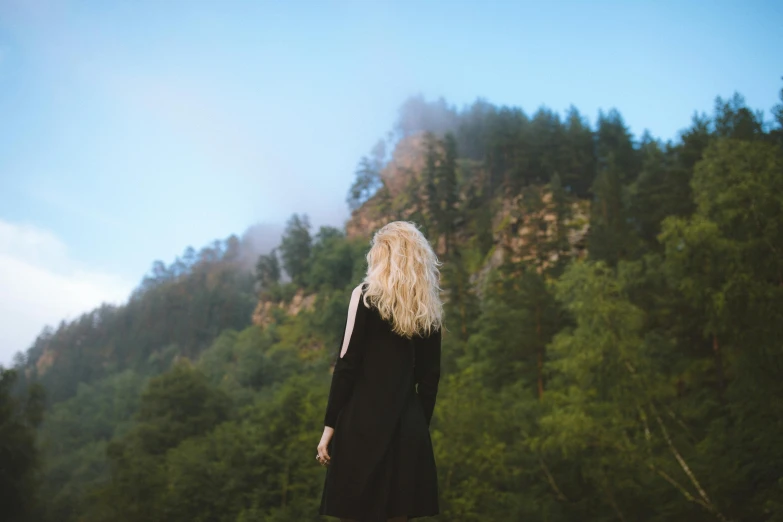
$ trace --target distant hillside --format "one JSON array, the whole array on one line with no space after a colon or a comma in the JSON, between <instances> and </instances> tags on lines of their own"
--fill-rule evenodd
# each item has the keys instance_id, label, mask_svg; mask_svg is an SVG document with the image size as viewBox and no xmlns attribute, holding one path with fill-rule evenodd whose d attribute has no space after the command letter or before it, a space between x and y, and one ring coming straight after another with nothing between
<instances>
[{"instance_id":1,"label":"distant hillside","mask_svg":"<svg viewBox=\"0 0 783 522\"><path fill-rule=\"evenodd\" d=\"M69 323L62 322L58 327L45 329L28 351L23 375L27 380L41 382L46 388L49 402L53 403L72 397L80 383L89 383L127 369L144 372L163 371L178 357L194 357L209 345L225 328L241 329L250 324L250 317L255 301L254 281L251 270L243 260L242 245L236 236L202 249L199 253L189 247L180 259L168 266L158 261L125 305L117 306L103 305Z\"/></svg>"},{"instance_id":2,"label":"distant hillside","mask_svg":"<svg viewBox=\"0 0 783 522\"><path fill-rule=\"evenodd\" d=\"M126 305L101 308L44 332L15 368L0 374L0 489L20 493L4 497L0 508L20 521L69 522L316 521L324 473L311 458L321 433L331 367L339 352L350 289L364 277L369 237L388 220L416 221L444 262L441 281L446 311L440 391L431 429L438 467L442 522L477 520L775 522L783 512L783 407L772 398L783 396L783 234L783 104L773 109L773 123L735 97L716 100L714 115L695 118L674 143L631 135L618 112L601 113L593 127L573 108L563 116L543 108L532 115L480 101L461 110L413 97L403 107L391 138L360 160L346 200L353 212L345 227L312 229L307 214L293 213L274 248L260 249L234 237L184 256L168 266L158 261Z\"/></svg>"}]
</instances>

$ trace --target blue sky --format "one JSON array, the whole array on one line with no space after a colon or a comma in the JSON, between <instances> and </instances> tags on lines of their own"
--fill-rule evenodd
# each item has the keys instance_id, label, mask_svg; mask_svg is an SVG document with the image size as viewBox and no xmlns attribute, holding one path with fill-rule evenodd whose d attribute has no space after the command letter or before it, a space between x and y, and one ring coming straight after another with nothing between
<instances>
[{"instance_id":1,"label":"blue sky","mask_svg":"<svg viewBox=\"0 0 783 522\"><path fill-rule=\"evenodd\" d=\"M44 325L75 317L103 301L122 302L156 258L170 262L190 244L196 248L260 222L282 225L293 212L308 212L314 225L342 226L349 214L344 200L358 160L393 126L400 104L410 95L441 96L460 107L482 97L495 104L519 106L531 113L542 105L561 111L573 104L593 122L599 110L617 107L636 136L646 129L666 140L688 125L694 112L711 112L715 97L742 93L751 107L767 111L776 103L783 73L783 6L780 2L670 1L587 2L543 1L338 1L298 2L157 0L113 1L1 0L0 9L0 363L7 363L14 351L26 349Z\"/></svg>"}]
</instances>

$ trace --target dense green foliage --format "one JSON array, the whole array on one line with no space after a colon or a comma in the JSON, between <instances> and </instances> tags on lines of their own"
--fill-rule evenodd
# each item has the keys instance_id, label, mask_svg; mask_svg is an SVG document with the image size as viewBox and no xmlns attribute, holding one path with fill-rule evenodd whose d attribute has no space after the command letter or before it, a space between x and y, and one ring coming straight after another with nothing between
<instances>
[{"instance_id":1,"label":"dense green foliage","mask_svg":"<svg viewBox=\"0 0 783 522\"><path fill-rule=\"evenodd\" d=\"M415 97L402 107L396 137L423 136L423 169L409 178L406 193L392 198L380 175L385 155L380 147L361 161L347 199L352 207L371 206L385 219L417 220L441 253L447 313L442 384L431 429L440 476L443 521L648 521L783 521L783 240L783 105L776 107L770 124L737 97L717 100L713 116L698 116L675 142L661 142L646 134L634 141L616 110L600 115L594 129L572 108L564 117L543 108L530 117L520 110L478 102L462 111ZM0 437L11 452L1 453L3 490L19 493L2 505L4 519L58 521L316 521L324 471L314 460L329 383L329 365L336 355L349 293L364 273L367 239L347 238L343 231L325 226L312 236L307 215L292 215L279 248L254 260L255 275L238 262L243 248L234 241L168 268L159 262L126 307L103 307L42 336L0 381ZM317 295L314 306L291 316L276 308L267 327L248 325L257 292L263 300L286 304L298 290ZM44 384L50 402L34 444L40 394L32 383ZM588 220L587 257L573 235Z\"/></svg>"},{"instance_id":2,"label":"dense green foliage","mask_svg":"<svg viewBox=\"0 0 783 522\"><path fill-rule=\"evenodd\" d=\"M0 492L0 511L3 515L3 519L11 522L35 519L36 505L40 498L38 494L38 478L36 472L39 466L39 451L37 447L35 430L40 422L43 411L44 392L40 385L31 385L23 397L15 397L12 392L18 377L17 371L13 369L5 369L0 365Z\"/></svg>"}]
</instances>

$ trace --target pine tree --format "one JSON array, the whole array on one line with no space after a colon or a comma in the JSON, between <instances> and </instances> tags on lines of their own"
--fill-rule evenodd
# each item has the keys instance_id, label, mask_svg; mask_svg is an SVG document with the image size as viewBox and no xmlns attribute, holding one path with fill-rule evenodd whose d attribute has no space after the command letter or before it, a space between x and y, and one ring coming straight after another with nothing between
<instances>
[{"instance_id":1,"label":"pine tree","mask_svg":"<svg viewBox=\"0 0 783 522\"><path fill-rule=\"evenodd\" d=\"M309 231L311 227L307 214L300 216L294 213L287 222L285 231L279 247L284 267L286 272L294 283L301 286L305 284L304 279L306 275L311 254L312 242L311 236Z\"/></svg>"}]
</instances>

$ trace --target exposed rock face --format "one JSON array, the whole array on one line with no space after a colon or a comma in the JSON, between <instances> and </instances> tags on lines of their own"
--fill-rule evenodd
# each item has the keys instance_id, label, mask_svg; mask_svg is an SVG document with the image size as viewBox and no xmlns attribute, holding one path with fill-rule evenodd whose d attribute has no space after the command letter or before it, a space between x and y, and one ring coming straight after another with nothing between
<instances>
[{"instance_id":1,"label":"exposed rock face","mask_svg":"<svg viewBox=\"0 0 783 522\"><path fill-rule=\"evenodd\" d=\"M589 231L589 202L569 197L569 218L559 223L551 192L548 187L526 187L525 194L493 202L492 231L493 245L480 269L470 277L478 289L487 273L508 258L513 261L529 263L540 271L555 263L560 257L583 257L586 253L586 237ZM347 236L370 238L372 233L389 221L406 218L420 211L416 202L426 203L426 193L415 194L426 162L426 143L422 134L407 137L399 142L388 165L380 173L385 186L353 213L346 225ZM485 189L487 173L481 162L459 160L459 169L465 182L459 195L460 207L475 209L484 204L478 196ZM462 213L454 224L454 240L456 244L468 244L476 230L468 226ZM445 237L432 237L433 247L440 256L445 252ZM523 199L535 195L539 202L534 208ZM555 246L558 237L567 239L567 247ZM549 252L538 252L545 247Z\"/></svg>"},{"instance_id":2,"label":"exposed rock face","mask_svg":"<svg viewBox=\"0 0 783 522\"><path fill-rule=\"evenodd\" d=\"M582 257L585 253L584 240L588 231L588 223L587 214L589 205L587 201L577 200L569 202L569 217L560 223L552 199L552 194L546 187L528 189L538 192L543 206L534 210L524 208L521 202L522 195L503 201L503 209L493 217L496 244L503 248L498 249L510 256L510 260L516 262L528 262L536 264L539 270L546 268L563 256L574 257ZM568 248L560 251L553 245L559 234L563 234L568 243ZM539 248L547 248L550 252L539 252Z\"/></svg>"},{"instance_id":3,"label":"exposed rock face","mask_svg":"<svg viewBox=\"0 0 783 522\"><path fill-rule=\"evenodd\" d=\"M56 352L46 349L36 362L36 368L39 375L44 375L49 368L53 365L56 359Z\"/></svg>"},{"instance_id":4,"label":"exposed rock face","mask_svg":"<svg viewBox=\"0 0 783 522\"><path fill-rule=\"evenodd\" d=\"M405 219L419 210L410 196L425 166L426 147L423 134L406 137L400 141L393 154L393 158L380 174L385 187L358 208L346 224L347 237L368 237L383 224L396 219ZM558 232L557 216L550 192L547 187L528 188L539 193L543 205L534 210L523 208L523 194L497 202L499 208L492 217L493 236L496 246L490 260L494 266L502 261L504 253L509 253L514 261L540 259L536 252L530 250L533 243L551 241ZM589 204L582 200L571 200L571 217L565 223L561 223L572 247L568 255L581 256L584 252L584 239L587 233ZM468 182L461 188L460 205L465 205L481 191L487 175L480 162L460 162L460 169ZM455 222L455 240L466 239L467 230L461 230L461 222ZM444 250L444 238L432 238L434 248L441 254ZM426 201L426 194L418 194L417 201ZM539 228L543 222L546 228Z\"/></svg>"},{"instance_id":5,"label":"exposed rock face","mask_svg":"<svg viewBox=\"0 0 783 522\"><path fill-rule=\"evenodd\" d=\"M586 237L589 232L589 202L567 195L568 217L560 221L550 188L546 186L532 186L524 188L522 194L492 201L491 219L487 218L491 226L492 245L481 265L470 277L475 289L479 293L487 274L506 260L523 263L540 272L564 257L584 257L586 253ZM350 238L365 238L369 241L373 233L388 222L396 220L410 220L412 216L426 214L427 196L424 192L421 176L426 166L426 142L423 134L405 137L397 144L390 161L380 173L384 186L355 211L345 225L346 235ZM458 177L461 181L458 206L463 209L453 224L453 244L468 245L473 241L477 225L468 222L473 212L488 204L481 194L486 190L488 173L481 162L461 159L458 163ZM254 315L254 323L263 325L270 322L275 304L260 302ZM437 254L442 257L446 250L446 237L430 237ZM298 294L290 306L292 313L297 313L305 299Z\"/></svg>"},{"instance_id":6,"label":"exposed rock face","mask_svg":"<svg viewBox=\"0 0 783 522\"><path fill-rule=\"evenodd\" d=\"M317 296L316 294L305 295L302 289L299 289L292 299L290 303L278 303L264 300L260 300L255 309L252 318L253 324L264 327L275 321L273 311L275 308L284 310L287 315L296 316L301 310L308 310L312 308Z\"/></svg>"},{"instance_id":7,"label":"exposed rock face","mask_svg":"<svg viewBox=\"0 0 783 522\"><path fill-rule=\"evenodd\" d=\"M406 191L410 178L419 177L425 166L425 155L426 149L424 137L421 133L402 138L393 151L391 160L381 172L381 177L389 192L392 199Z\"/></svg>"},{"instance_id":8,"label":"exposed rock face","mask_svg":"<svg viewBox=\"0 0 783 522\"><path fill-rule=\"evenodd\" d=\"M390 221L407 219L418 210L416 205L409 201L410 189L412 184L419 180L421 173L425 166L426 147L423 133L402 138L395 148L392 158L379 174L385 187L354 211L345 226L347 238L363 237L370 238L374 232Z\"/></svg>"},{"instance_id":9,"label":"exposed rock face","mask_svg":"<svg viewBox=\"0 0 783 522\"><path fill-rule=\"evenodd\" d=\"M373 233L390 220L376 213L376 208L371 203L374 198L371 198L368 202L354 211L351 217L346 223L345 228L347 238L370 238Z\"/></svg>"},{"instance_id":10,"label":"exposed rock face","mask_svg":"<svg viewBox=\"0 0 783 522\"><path fill-rule=\"evenodd\" d=\"M581 258L586 255L586 237L589 231L589 222L588 218L589 202L580 200L570 202L570 217L559 224L550 193L544 186L533 190L538 190L543 204L541 208L533 211L523 209L521 203L522 195L502 201L501 209L494 214L492 219L493 237L493 247L479 270L471 275L471 281L477 294L481 298L481 289L486 278L490 271L500 266L507 259L513 262L522 262L540 272L556 263L562 257ZM554 245L558 234L563 234L567 241L567 248L559 249ZM540 252L540 248L546 248L547 252Z\"/></svg>"}]
</instances>

